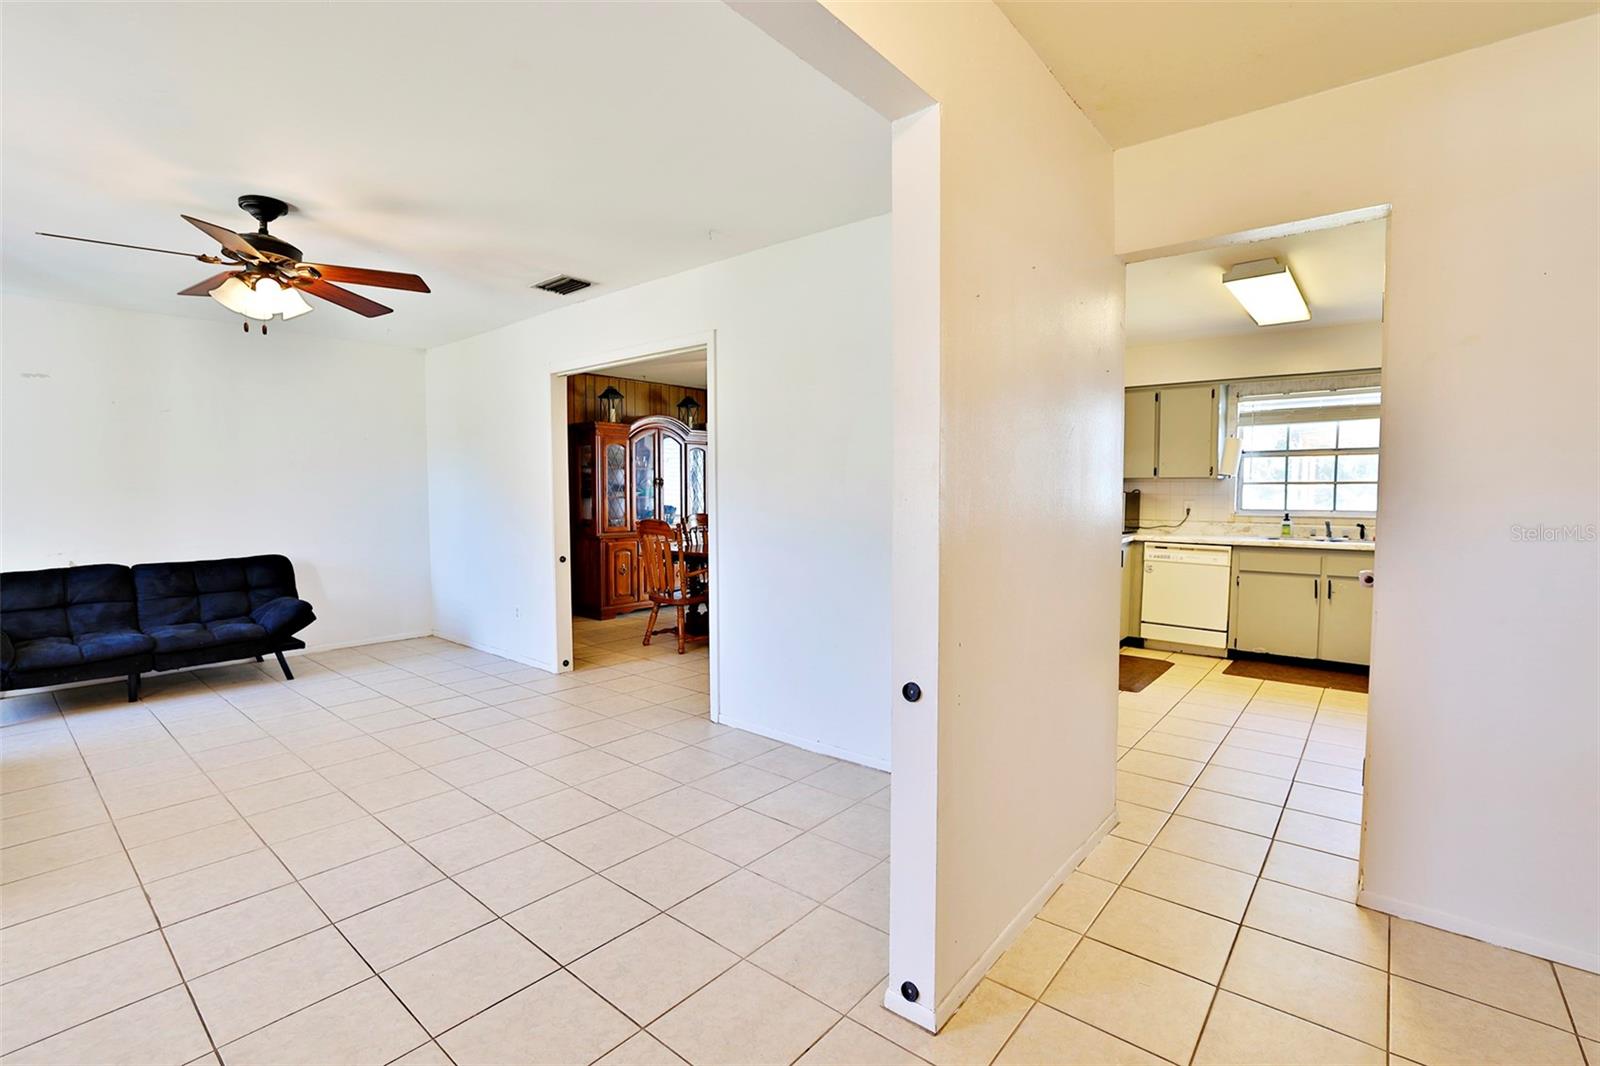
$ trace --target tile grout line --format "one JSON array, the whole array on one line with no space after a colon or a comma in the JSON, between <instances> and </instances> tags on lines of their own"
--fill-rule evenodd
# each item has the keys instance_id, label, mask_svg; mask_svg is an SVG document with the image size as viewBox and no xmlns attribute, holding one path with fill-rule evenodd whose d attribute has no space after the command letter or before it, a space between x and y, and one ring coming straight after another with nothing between
<instances>
[{"instance_id":1,"label":"tile grout line","mask_svg":"<svg viewBox=\"0 0 1600 1066\"><path fill-rule=\"evenodd\" d=\"M856 876L851 879L849 884L843 887L847 888L857 883L861 880L868 876L872 871L874 869L881 864L883 860L879 856L873 855L865 855L862 857L872 861L873 866L866 871ZM846 807L842 810L847 810L852 809L860 805L864 804L867 800L871 798L869 795L865 797L854 798L848 797L841 797L841 799L846 799L847 803ZM266 841L260 838L258 833L254 833L254 827L250 825L249 820L241 817L240 821L243 821L246 826L252 830L252 832L263 845L265 850L270 851L274 850L272 845L266 843ZM826 907L827 903L824 901L819 901L812 899L814 900L808 900L809 903L811 903L811 907L807 914L812 913L819 909ZM779 789L788 787L788 785L796 783L799 781L804 780L802 779L790 778L785 776L784 779L787 783L779 788ZM813 825L810 830L802 827L791 827L796 829L798 833L803 834L810 832L819 827ZM229 806L234 812L237 817L238 813L237 808L233 808L231 801L227 798L226 794L223 794L222 798ZM205 769L197 764L196 768L207 777L210 778L211 776L211 771ZM679 782L674 782L674 788L681 787L685 787L693 783ZM164 726L166 726L167 723L158 716L151 713L151 717L154 718ZM330 787L336 791L344 791L338 785L331 782L329 782ZM736 866L735 869L730 871L726 876L732 876L733 872L738 872L738 870L744 868L743 866ZM174 740L178 742L181 749L182 741L177 741L176 735L171 733L170 727L167 731L169 735L172 735ZM333 826L329 826L321 827L317 830L312 830L308 832L316 832L322 829L333 828L337 828L337 824ZM754 951L753 951L740 957L741 961L749 958L749 955L754 954ZM799 989L795 989L795 991L810 998L809 994L805 993L804 991ZM460 787L451 785L451 789L458 792L461 791ZM308 835L310 834L299 834L293 838L285 838L285 840L294 839L298 839L299 836ZM187 834L177 834L172 837L162 839L175 839L178 837ZM680 834L674 834L668 839L676 839L680 837ZM443 874L443 871L439 871L442 878L450 879L453 880L453 878L448 878L448 876ZM200 733L209 732L213 732L211 731L201 730L203 731L196 731L196 734L192 735L197 735ZM193 830L196 832L203 832L207 827L203 827L198 830ZM747 802L753 802L758 799L763 798L758 796ZM251 740L244 742L252 742L257 739L265 739L264 738L251 738ZM284 887L282 886L276 886L272 889L265 890L267 891L274 891L278 887ZM848 845L842 845L849 850L855 850ZM297 884L299 879L291 875L291 877ZM755 950L759 950L765 943L765 941L762 945L758 945ZM658 914L667 914L667 911L658 911ZM565 782L561 782L569 788L573 787ZM778 747L779 746L775 744L767 750ZM214 747L220 748L228 745L217 745ZM409 842L402 840L401 843L404 844L409 844ZM781 935L781 930L779 933L775 933L774 937ZM759 855L756 859L750 860L753 862L759 860ZM752 756L752 758L760 758L759 754L755 756ZM495 920L502 920L504 919L498 916ZM604 876L603 872L599 872L599 876ZM490 862L495 861L492 859L490 860L486 860L486 862ZM781 847L784 845L780 844L774 847ZM373 814L380 813L378 812L367 812ZM267 756L264 758L270 758L275 756ZM215 786L216 782L213 780L212 784ZM704 935L696 932L695 936L696 935ZM189 871L179 871L179 873L187 872ZM739 765L738 763L730 764L731 765ZM833 843L838 844L838 841L833 841ZM323 912L325 917L327 917L326 912ZM535 841L537 842L538 838L534 837ZM831 1007L827 1008L831 1010L835 1009ZM633 765L636 766L640 764L634 763ZM329 923L334 924L337 928L337 923ZM590 950L598 950L598 945L595 949ZM319 871L318 873L325 872L327 871ZM183 749L186 753L187 753L187 749ZM674 789L669 789L666 791L671 791ZM720 883L720 877L719 881L713 883ZM246 898L255 898L253 896ZM790 985L789 987L793 988L794 986ZM396 749L390 748L391 751ZM492 910L491 908L491 913L495 913ZM823 1004L824 1007L829 1005ZM148 812L140 812L141 814ZM704 886L708 888L712 886ZM210 911L202 913L210 913ZM499 812L495 812L496 814L501 813ZM825 822L829 819L824 819ZM225 860L217 860L220 861L227 861ZM351 860L354 861L361 861L359 860ZM652 909L655 909L652 904ZM779 978L780 982L783 979ZM178 876L175 874L171 876ZM181 975L181 968L180 970L180 977ZM245 762L251 761L250 759ZM337 823L340 824L346 824L344 823ZM457 732L461 732L458 729ZM640 732L644 732L641 729ZM372 735L371 733L366 735ZM239 763L234 765L240 765ZM450 784L447 781L446 784ZM744 806L743 804L738 806ZM156 841L152 841L153 844ZM203 865L209 865L208 863ZM222 906L228 906L226 904ZM374 906L382 905L378 904ZM291 939L297 939L296 937ZM270 950L269 948L264 950ZM786 984L788 982L782 982ZM507 771L510 772L515 772L513 771ZM349 865L347 864L341 864L344 865ZM483 923L486 924L491 924L489 923ZM476 927L481 928L482 926ZM302 934L305 935L310 935L308 934ZM298 1013L296 1012L290 1012L293 1013ZM225 699L227 697L222 697ZM350 721L349 719L345 721ZM244 787L249 787L248 785ZM188 802L187 800L183 802ZM482 863L478 865L483 865ZM234 902L239 902L238 900ZM234 961L239 961L238 959ZM299 1009L304 1009L303 1007ZM699 890L703 891L704 889ZM385 746L387 747L387 743ZM825 767L821 769L825 769ZM255 895L259 895L259 893ZM623 890L626 891L626 889ZM840 890L843 891L843 889Z\"/></svg>"},{"instance_id":2,"label":"tile grout line","mask_svg":"<svg viewBox=\"0 0 1600 1066\"><path fill-rule=\"evenodd\" d=\"M189 987L166 934L165 928L146 887L142 876L134 862L113 817L112 828L117 837L124 859L133 875L155 926L155 931L160 935L161 941L179 983L183 987L185 995L213 1055L217 1055L220 1062L220 1054L209 1024L201 1013L192 991ZM72 741L81 758L83 758L82 746L79 742L77 734L67 716L62 714L68 736ZM94 778L92 768L90 768L90 778L103 805L104 797L98 780ZM84 1023L80 1022L52 1034L42 1039L48 1039L69 1031ZM96 1017L103 1017L132 1004L122 1004L110 1011ZM160 994L170 990L170 987L153 994ZM111 818L109 806L106 806L107 815ZM35 1041L26 1046L32 1046L40 1041ZM86 769L88 766L87 759L84 759Z\"/></svg>"}]
</instances>

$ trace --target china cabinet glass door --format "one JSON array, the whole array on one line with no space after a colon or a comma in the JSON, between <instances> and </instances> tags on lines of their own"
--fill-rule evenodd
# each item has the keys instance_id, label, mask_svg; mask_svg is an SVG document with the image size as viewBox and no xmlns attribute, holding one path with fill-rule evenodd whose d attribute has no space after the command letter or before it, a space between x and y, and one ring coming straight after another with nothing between
<instances>
[{"instance_id":1,"label":"china cabinet glass door","mask_svg":"<svg viewBox=\"0 0 1600 1066\"><path fill-rule=\"evenodd\" d=\"M688 453L687 492L688 496L687 514L707 513L708 509L706 498L706 448L702 446L689 446Z\"/></svg>"},{"instance_id":2,"label":"china cabinet glass door","mask_svg":"<svg viewBox=\"0 0 1600 1066\"><path fill-rule=\"evenodd\" d=\"M608 443L604 450L604 474L605 528L609 531L625 531L628 526L627 504L628 480L626 447L621 443Z\"/></svg>"},{"instance_id":3,"label":"china cabinet glass door","mask_svg":"<svg viewBox=\"0 0 1600 1066\"><path fill-rule=\"evenodd\" d=\"M659 439L659 466L660 503L662 519L672 525L681 522L683 515L684 475L683 466L683 443L673 436L663 433Z\"/></svg>"},{"instance_id":4,"label":"china cabinet glass door","mask_svg":"<svg viewBox=\"0 0 1600 1066\"><path fill-rule=\"evenodd\" d=\"M657 433L649 432L636 437L632 443L633 452L632 473L635 506L634 515L635 521L657 519L657 466L656 453Z\"/></svg>"}]
</instances>

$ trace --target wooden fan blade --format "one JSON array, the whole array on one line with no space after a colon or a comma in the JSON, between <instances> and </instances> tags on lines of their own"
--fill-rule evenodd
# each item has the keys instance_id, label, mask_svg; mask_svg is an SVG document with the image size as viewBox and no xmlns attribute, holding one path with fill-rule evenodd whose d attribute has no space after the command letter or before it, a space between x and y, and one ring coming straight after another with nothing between
<instances>
[{"instance_id":1,"label":"wooden fan blade","mask_svg":"<svg viewBox=\"0 0 1600 1066\"><path fill-rule=\"evenodd\" d=\"M318 264L304 264L313 268L326 280L330 281L427 293L431 291L425 281L419 275L363 268Z\"/></svg>"},{"instance_id":2,"label":"wooden fan blade","mask_svg":"<svg viewBox=\"0 0 1600 1066\"><path fill-rule=\"evenodd\" d=\"M308 293L362 315L371 318L391 313L393 309L380 304L365 297L321 279L309 279L295 282L296 286Z\"/></svg>"},{"instance_id":3,"label":"wooden fan blade","mask_svg":"<svg viewBox=\"0 0 1600 1066\"><path fill-rule=\"evenodd\" d=\"M193 296L206 296L230 277L236 276L243 272L225 271L178 292L178 295Z\"/></svg>"},{"instance_id":4,"label":"wooden fan blade","mask_svg":"<svg viewBox=\"0 0 1600 1066\"><path fill-rule=\"evenodd\" d=\"M217 263L221 261L215 256L142 246L75 236L41 232L35 234L47 237L137 250L141 250L182 256L195 259L202 262Z\"/></svg>"},{"instance_id":5,"label":"wooden fan blade","mask_svg":"<svg viewBox=\"0 0 1600 1066\"><path fill-rule=\"evenodd\" d=\"M187 215L180 215L183 219L217 241L223 248L239 256L258 261L266 258L250 242L238 234L219 225L203 221Z\"/></svg>"}]
</instances>

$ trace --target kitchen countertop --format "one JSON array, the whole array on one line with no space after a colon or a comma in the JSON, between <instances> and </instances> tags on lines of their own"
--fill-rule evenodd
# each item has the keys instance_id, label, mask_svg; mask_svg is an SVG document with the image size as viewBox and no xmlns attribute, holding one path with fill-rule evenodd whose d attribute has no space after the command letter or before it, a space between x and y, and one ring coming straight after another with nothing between
<instances>
[{"instance_id":1,"label":"kitchen countertop","mask_svg":"<svg viewBox=\"0 0 1600 1066\"><path fill-rule=\"evenodd\" d=\"M1374 551L1376 542L1369 540L1330 541L1305 537L1280 538L1257 535L1187 534L1176 531L1164 532L1156 528L1134 534L1123 534L1121 540L1122 546L1135 542L1152 542L1168 544L1188 544L1251 547L1305 548L1338 551Z\"/></svg>"}]
</instances>

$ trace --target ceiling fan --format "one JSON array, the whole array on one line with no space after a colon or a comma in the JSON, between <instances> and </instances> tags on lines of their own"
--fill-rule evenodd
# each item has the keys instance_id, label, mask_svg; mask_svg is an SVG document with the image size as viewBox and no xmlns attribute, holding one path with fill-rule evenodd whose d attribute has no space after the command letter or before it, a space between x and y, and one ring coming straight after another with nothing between
<instances>
[{"instance_id":1,"label":"ceiling fan","mask_svg":"<svg viewBox=\"0 0 1600 1066\"><path fill-rule=\"evenodd\" d=\"M179 216L220 244L220 255L197 254L53 233L38 233L42 236L186 256L208 264L226 265L228 269L177 293L189 296L210 296L229 310L264 323L277 315L286 320L313 310L302 296L303 292L373 319L394 310L334 283L338 282L426 293L431 290L421 277L414 274L314 263L303 260L301 250L268 232L268 224L287 213L288 205L280 199L249 193L238 198L238 205L260 223L256 233L234 232L222 226L185 215Z\"/></svg>"}]
</instances>

